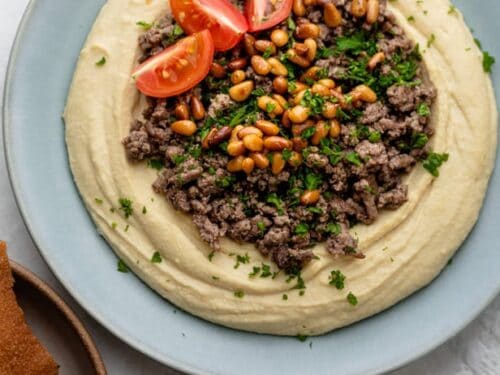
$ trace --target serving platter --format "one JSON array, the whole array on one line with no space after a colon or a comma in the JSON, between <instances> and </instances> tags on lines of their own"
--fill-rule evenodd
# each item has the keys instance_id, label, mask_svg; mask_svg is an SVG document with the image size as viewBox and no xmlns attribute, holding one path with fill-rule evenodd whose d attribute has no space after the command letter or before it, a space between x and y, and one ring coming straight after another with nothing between
<instances>
[{"instance_id":1,"label":"serving platter","mask_svg":"<svg viewBox=\"0 0 500 375\"><path fill-rule=\"evenodd\" d=\"M450 264L432 284L385 312L346 328L302 342L297 339L245 333L213 325L181 311L157 295L131 273L116 272L117 260L110 248L97 232L80 199L69 169L64 139L64 126L61 117L78 54L97 14L104 1L49 0L41 1L32 0L26 11L13 50L7 76L4 109L4 137L9 173L19 207L29 230L50 268L73 296L92 316L117 336L135 348L165 364L185 372L207 374L316 373L366 374L384 372L398 367L428 352L455 334L476 316L500 290L500 261L496 229L500 216L500 196L494 194L500 187L500 175L494 172L479 222ZM500 3L490 0L461 0L456 3L485 49L495 56L500 56L500 47L494 40L500 29L495 15L500 14ZM500 73L497 67L492 75L497 91L500 86Z\"/></svg>"}]
</instances>

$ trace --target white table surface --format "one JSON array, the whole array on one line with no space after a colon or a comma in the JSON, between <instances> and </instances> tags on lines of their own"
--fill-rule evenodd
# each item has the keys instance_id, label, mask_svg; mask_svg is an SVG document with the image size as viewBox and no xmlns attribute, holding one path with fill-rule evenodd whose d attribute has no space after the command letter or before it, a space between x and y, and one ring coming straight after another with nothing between
<instances>
[{"instance_id":1,"label":"white table surface","mask_svg":"<svg viewBox=\"0 0 500 375\"><path fill-rule=\"evenodd\" d=\"M39 255L22 221L10 187L3 156L3 143L0 135L0 238L9 244L9 254L13 259L26 266L50 284L75 310L78 316L82 319L94 338L106 364L109 374L129 375L134 374L174 374L175 372L137 352L114 337L84 312L65 291L64 287L55 279ZM496 375L500 374L500 297L497 297L487 310L456 337L429 354L395 373L407 375L434 374L444 375L453 374L469 374ZM3 92L5 71L11 46L18 24L28 0L0 0L0 91Z\"/></svg>"}]
</instances>

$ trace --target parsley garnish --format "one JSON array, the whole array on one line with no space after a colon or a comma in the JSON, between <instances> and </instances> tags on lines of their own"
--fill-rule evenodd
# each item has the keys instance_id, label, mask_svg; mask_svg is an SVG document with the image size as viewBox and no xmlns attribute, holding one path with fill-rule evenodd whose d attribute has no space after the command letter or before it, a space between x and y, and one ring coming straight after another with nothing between
<instances>
[{"instance_id":1,"label":"parsley garnish","mask_svg":"<svg viewBox=\"0 0 500 375\"><path fill-rule=\"evenodd\" d=\"M441 167L444 162L448 161L450 155L446 153L440 154L432 152L427 157L423 163L423 167L430 173L435 177L439 177L439 167Z\"/></svg>"},{"instance_id":2,"label":"parsley garnish","mask_svg":"<svg viewBox=\"0 0 500 375\"><path fill-rule=\"evenodd\" d=\"M132 208L133 203L132 201L126 198L120 198L119 201L120 206L120 210L124 212L125 218L129 218L133 213L133 206Z\"/></svg>"},{"instance_id":3,"label":"parsley garnish","mask_svg":"<svg viewBox=\"0 0 500 375\"><path fill-rule=\"evenodd\" d=\"M153 169L160 170L164 167L164 164L162 160L156 159L148 159L147 164L148 167Z\"/></svg>"},{"instance_id":4,"label":"parsley garnish","mask_svg":"<svg viewBox=\"0 0 500 375\"><path fill-rule=\"evenodd\" d=\"M100 60L95 63L95 65L100 66L101 66L105 65L107 61L106 59L107 58L103 56Z\"/></svg>"},{"instance_id":5,"label":"parsley garnish","mask_svg":"<svg viewBox=\"0 0 500 375\"><path fill-rule=\"evenodd\" d=\"M347 297L347 300L352 306L356 306L358 303L357 297L351 292L350 291Z\"/></svg>"},{"instance_id":6,"label":"parsley garnish","mask_svg":"<svg viewBox=\"0 0 500 375\"><path fill-rule=\"evenodd\" d=\"M136 25L140 27L144 30L150 30L153 25L153 23L149 23L143 20L141 20L136 22Z\"/></svg>"},{"instance_id":7,"label":"parsley garnish","mask_svg":"<svg viewBox=\"0 0 500 375\"><path fill-rule=\"evenodd\" d=\"M121 272L122 273L127 273L129 272L129 268L128 267L123 260L119 259L117 265L117 271Z\"/></svg>"},{"instance_id":8,"label":"parsley garnish","mask_svg":"<svg viewBox=\"0 0 500 375\"><path fill-rule=\"evenodd\" d=\"M335 286L337 290L342 290L344 287L345 275L339 270L335 270L331 272L329 284Z\"/></svg>"},{"instance_id":9,"label":"parsley garnish","mask_svg":"<svg viewBox=\"0 0 500 375\"><path fill-rule=\"evenodd\" d=\"M236 290L234 293L234 296L238 298L243 298L245 294L244 291L240 290Z\"/></svg>"},{"instance_id":10,"label":"parsley garnish","mask_svg":"<svg viewBox=\"0 0 500 375\"><path fill-rule=\"evenodd\" d=\"M294 233L300 236L302 236L308 233L309 231L309 225L306 223L301 223L297 225L294 230Z\"/></svg>"},{"instance_id":11,"label":"parsley garnish","mask_svg":"<svg viewBox=\"0 0 500 375\"><path fill-rule=\"evenodd\" d=\"M266 201L268 203L273 204L276 208L278 212L278 214L282 215L284 212L282 207L283 203L283 201L278 197L276 193L272 193L267 196Z\"/></svg>"},{"instance_id":12,"label":"parsley garnish","mask_svg":"<svg viewBox=\"0 0 500 375\"><path fill-rule=\"evenodd\" d=\"M235 269L239 268L240 264L248 264L250 260L248 254L243 255L245 256L237 255L236 259L236 263L234 266Z\"/></svg>"},{"instance_id":13,"label":"parsley garnish","mask_svg":"<svg viewBox=\"0 0 500 375\"><path fill-rule=\"evenodd\" d=\"M153 255L151 259L151 262L154 263L160 263L162 262L162 258L160 253L157 250Z\"/></svg>"}]
</instances>

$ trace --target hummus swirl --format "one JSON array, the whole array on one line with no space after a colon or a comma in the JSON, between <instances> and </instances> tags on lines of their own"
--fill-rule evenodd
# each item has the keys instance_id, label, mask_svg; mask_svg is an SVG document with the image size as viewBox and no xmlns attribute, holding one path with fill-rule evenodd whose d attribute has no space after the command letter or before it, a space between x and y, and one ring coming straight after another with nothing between
<instances>
[{"instance_id":1,"label":"hummus swirl","mask_svg":"<svg viewBox=\"0 0 500 375\"><path fill-rule=\"evenodd\" d=\"M250 244L239 244L227 239L221 240L221 250L209 261L210 247L201 240L189 216L174 210L166 200L156 196L151 187L157 171L128 161L120 140L128 134L130 123L144 106L144 99L138 92L130 75L138 59L137 39L142 31L134 25L139 20L153 21L168 12L168 2L161 0L109 0L100 13L81 53L71 88L65 113L66 137L72 171L84 202L99 230L122 260L150 286L167 299L185 310L210 321L227 326L250 331L282 335L318 335L349 324L384 310L427 284L436 277L468 234L477 219L493 166L496 148L497 114L491 82L481 65L482 56L460 14L449 14L448 0L434 0L427 13L418 2L407 0L389 3L389 7L409 37L424 47L430 39L436 39L423 53L424 62L438 95L433 111L432 150L450 154L449 161L440 168L440 178L436 179L418 165L405 181L409 187L409 201L396 211L384 211L373 225L357 225L351 230L359 239L359 249L368 257L362 261L330 257L320 243L313 251L319 257L302 270L302 276L307 288L303 295L291 289L296 282L286 283L286 275L280 274L275 278L249 278L252 267L268 261ZM330 271L338 269L346 276L345 288L339 291L329 284ZM134 212L127 220L118 209L118 200L126 197L133 202ZM236 256L248 254L251 262L235 268ZM358 304L354 307L345 300L350 292L358 298ZM162 263L151 263L154 252L161 253ZM95 65L104 55L106 65ZM244 294L243 298L236 298L235 293Z\"/></svg>"}]
</instances>

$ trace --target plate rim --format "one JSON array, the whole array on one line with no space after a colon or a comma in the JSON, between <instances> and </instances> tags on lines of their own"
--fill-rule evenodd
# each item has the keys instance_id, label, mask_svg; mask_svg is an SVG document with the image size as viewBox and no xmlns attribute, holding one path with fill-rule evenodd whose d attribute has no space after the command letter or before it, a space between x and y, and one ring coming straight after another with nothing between
<instances>
[{"instance_id":1,"label":"plate rim","mask_svg":"<svg viewBox=\"0 0 500 375\"><path fill-rule=\"evenodd\" d=\"M24 11L16 31L14 40L11 47L4 80L2 120L4 155L8 177L15 201L28 233L45 263L58 281L84 311L88 314L105 329L121 341L139 352L156 361L175 370L191 374L215 374L212 370L200 368L191 364L177 360L168 355L161 354L147 346L143 346L128 334L120 331L114 326L113 322L101 315L90 307L85 305L76 291L70 286L63 282L57 270L51 263L43 246L41 246L33 231L29 215L19 189L14 170L14 156L9 144L11 124L9 120L10 92L17 58L28 22L39 0L29 0ZM381 374L397 370L423 357L454 337L463 330L485 310L500 293L500 282L494 290L492 294L485 298L483 303L475 305L466 318L461 320L461 323L450 329L437 340L430 343L414 354L409 355L393 363L373 369L373 374ZM498 174L496 162L493 172ZM488 192L489 190L493 173L488 183ZM209 322L204 320L205 324L215 324ZM404 302L411 295L398 303ZM497 146L497 156L499 151Z\"/></svg>"},{"instance_id":2,"label":"plate rim","mask_svg":"<svg viewBox=\"0 0 500 375\"><path fill-rule=\"evenodd\" d=\"M107 371L105 365L93 338L82 322L73 310L69 306L49 285L30 270L13 260L9 259L11 270L16 283L20 281L24 282L55 307L63 316L77 334L80 342L84 348L93 366L96 375L107 375Z\"/></svg>"}]
</instances>

